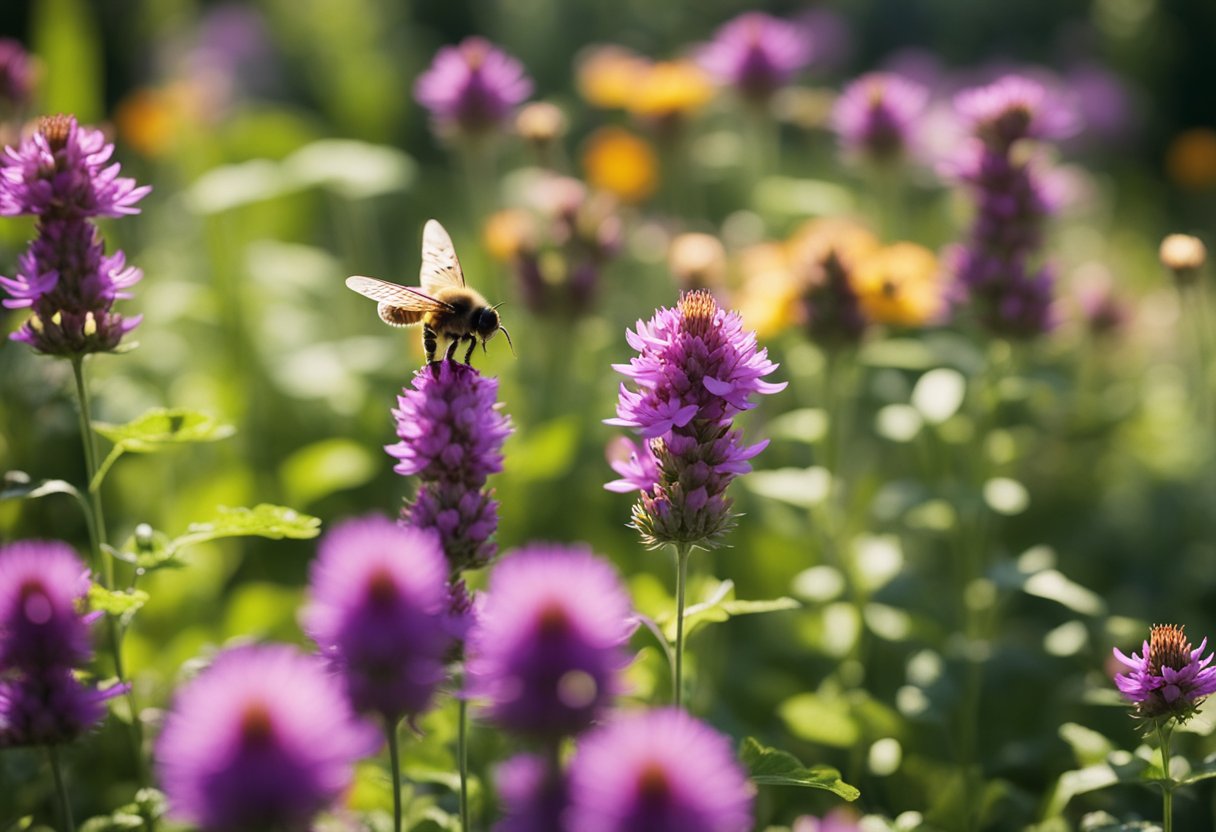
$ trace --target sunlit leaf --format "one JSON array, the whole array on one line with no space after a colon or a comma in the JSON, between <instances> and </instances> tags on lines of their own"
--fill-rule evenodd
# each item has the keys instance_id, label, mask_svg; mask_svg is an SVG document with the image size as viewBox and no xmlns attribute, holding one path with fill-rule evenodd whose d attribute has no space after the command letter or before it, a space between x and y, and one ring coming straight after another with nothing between
<instances>
[{"instance_id":1,"label":"sunlit leaf","mask_svg":"<svg viewBox=\"0 0 1216 832\"><path fill-rule=\"evenodd\" d=\"M1216 778L1216 754L1207 757L1201 764L1197 766L1185 777L1181 781L1182 784L1189 784L1206 780Z\"/></svg>"},{"instance_id":2,"label":"sunlit leaf","mask_svg":"<svg viewBox=\"0 0 1216 832\"><path fill-rule=\"evenodd\" d=\"M194 181L184 192L184 200L187 207L194 212L201 215L217 214L242 206L267 200L297 189L299 185L288 180L277 163L264 159L256 159L245 162L213 168Z\"/></svg>"},{"instance_id":3,"label":"sunlit leaf","mask_svg":"<svg viewBox=\"0 0 1216 832\"><path fill-rule=\"evenodd\" d=\"M115 444L122 446L125 451L140 453L149 453L162 450L167 446L181 444L219 441L235 434L235 428L220 422L212 416L192 410L156 408L146 412L132 421L121 425L94 422L94 429Z\"/></svg>"},{"instance_id":4,"label":"sunlit leaf","mask_svg":"<svg viewBox=\"0 0 1216 832\"><path fill-rule=\"evenodd\" d=\"M364 446L345 438L329 438L306 446L293 453L281 466L281 480L287 484L289 502L303 506L332 493L365 484L377 471L376 461Z\"/></svg>"},{"instance_id":5,"label":"sunlit leaf","mask_svg":"<svg viewBox=\"0 0 1216 832\"><path fill-rule=\"evenodd\" d=\"M754 738L748 737L743 741L740 751L740 758L753 781L762 785L776 785L814 788L829 791L848 801L856 800L860 795L859 790L843 781L838 770L827 766L806 767L792 754L764 746Z\"/></svg>"},{"instance_id":6,"label":"sunlit leaf","mask_svg":"<svg viewBox=\"0 0 1216 832\"><path fill-rule=\"evenodd\" d=\"M861 740L861 727L851 712L848 702L841 698L829 698L816 693L803 693L788 699L779 706L778 712L792 734L800 739L835 748L851 748Z\"/></svg>"},{"instance_id":7,"label":"sunlit leaf","mask_svg":"<svg viewBox=\"0 0 1216 832\"><path fill-rule=\"evenodd\" d=\"M820 504L830 493L832 477L829 471L822 467L811 467L806 469L786 468L764 471L755 471L741 479L745 486L751 491L759 496L782 501L796 506L808 508Z\"/></svg>"},{"instance_id":8,"label":"sunlit leaf","mask_svg":"<svg viewBox=\"0 0 1216 832\"><path fill-rule=\"evenodd\" d=\"M301 185L322 185L333 189L349 199L357 199L404 191L411 185L416 175L416 165L410 157L395 147L345 139L323 139L311 143L301 148L284 160L284 169L287 176Z\"/></svg>"},{"instance_id":9,"label":"sunlit leaf","mask_svg":"<svg viewBox=\"0 0 1216 832\"><path fill-rule=\"evenodd\" d=\"M126 590L108 590L95 583L90 585L88 595L88 604L91 609L101 611L120 618L125 626L145 604L149 598L148 592L136 589Z\"/></svg>"},{"instance_id":10,"label":"sunlit leaf","mask_svg":"<svg viewBox=\"0 0 1216 832\"><path fill-rule=\"evenodd\" d=\"M684 621L685 636L688 637L703 624L724 622L735 616L757 614L798 608L802 605L794 599L787 597L765 600L737 600L734 596L734 582L727 580L721 582L714 587L705 601L693 604L685 608ZM664 632L669 641L674 641L676 636L676 617L673 612L660 617Z\"/></svg>"},{"instance_id":11,"label":"sunlit leaf","mask_svg":"<svg viewBox=\"0 0 1216 832\"><path fill-rule=\"evenodd\" d=\"M176 548L221 538L239 536L258 536L273 539L309 539L319 535L321 520L287 507L268 504L260 504L252 508L218 508L216 517L211 521L190 524L186 533L173 541Z\"/></svg>"},{"instance_id":12,"label":"sunlit leaf","mask_svg":"<svg viewBox=\"0 0 1216 832\"><path fill-rule=\"evenodd\" d=\"M3 484L0 488L0 500L21 499L34 499L55 494L66 494L74 497L78 500L83 500L81 493L74 485L65 481L55 479L34 481L23 471L9 471L4 474Z\"/></svg>"},{"instance_id":13,"label":"sunlit leaf","mask_svg":"<svg viewBox=\"0 0 1216 832\"><path fill-rule=\"evenodd\" d=\"M802 408L785 413L773 419L766 427L766 433L774 439L783 439L810 444L818 442L825 436L828 428L828 417L826 411L821 408Z\"/></svg>"}]
</instances>

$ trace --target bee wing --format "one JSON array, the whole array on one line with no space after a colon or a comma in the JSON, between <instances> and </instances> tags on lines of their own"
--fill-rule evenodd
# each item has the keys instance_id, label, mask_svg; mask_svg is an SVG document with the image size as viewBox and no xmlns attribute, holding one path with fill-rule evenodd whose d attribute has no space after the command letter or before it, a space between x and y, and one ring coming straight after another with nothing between
<instances>
[{"instance_id":1,"label":"bee wing","mask_svg":"<svg viewBox=\"0 0 1216 832\"><path fill-rule=\"evenodd\" d=\"M446 287L465 287L465 279L451 239L448 233L438 221L431 219L424 225L420 277L420 285L423 292L433 294Z\"/></svg>"},{"instance_id":2,"label":"bee wing","mask_svg":"<svg viewBox=\"0 0 1216 832\"><path fill-rule=\"evenodd\" d=\"M431 297L419 290L370 277L356 275L347 278L346 286L364 296L384 304L415 312L424 312L451 308L448 304Z\"/></svg>"}]
</instances>

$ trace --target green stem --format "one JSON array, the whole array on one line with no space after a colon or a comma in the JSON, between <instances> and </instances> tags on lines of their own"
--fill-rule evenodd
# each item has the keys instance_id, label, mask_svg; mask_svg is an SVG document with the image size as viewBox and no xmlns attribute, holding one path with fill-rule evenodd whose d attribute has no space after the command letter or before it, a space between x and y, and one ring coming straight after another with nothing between
<instances>
[{"instance_id":1,"label":"green stem","mask_svg":"<svg viewBox=\"0 0 1216 832\"><path fill-rule=\"evenodd\" d=\"M49 744L47 748L50 764L54 780L62 821L67 832L74 832L75 828L68 795L65 785L57 749L54 744Z\"/></svg>"},{"instance_id":2,"label":"green stem","mask_svg":"<svg viewBox=\"0 0 1216 832\"><path fill-rule=\"evenodd\" d=\"M399 743L398 732L399 724L397 718L386 718L386 732L390 758L391 775L393 790L393 806L394 824L393 829L397 832L402 832L401 774L399 751Z\"/></svg>"},{"instance_id":3,"label":"green stem","mask_svg":"<svg viewBox=\"0 0 1216 832\"><path fill-rule=\"evenodd\" d=\"M677 584L676 637L673 688L674 705L678 708L683 708L683 666L684 616L688 560L692 547L686 543L676 544Z\"/></svg>"},{"instance_id":4,"label":"green stem","mask_svg":"<svg viewBox=\"0 0 1216 832\"><path fill-rule=\"evenodd\" d=\"M1172 796L1175 784L1170 773L1170 750L1171 728L1167 726L1168 719L1157 723L1157 733L1160 747L1163 775L1161 786L1163 794L1163 832L1172 832L1173 825L1172 808Z\"/></svg>"},{"instance_id":5,"label":"green stem","mask_svg":"<svg viewBox=\"0 0 1216 832\"><path fill-rule=\"evenodd\" d=\"M470 832L468 790L468 764L467 749L468 715L467 701L461 697L458 706L458 731L457 750L460 786L459 805L462 832Z\"/></svg>"}]
</instances>

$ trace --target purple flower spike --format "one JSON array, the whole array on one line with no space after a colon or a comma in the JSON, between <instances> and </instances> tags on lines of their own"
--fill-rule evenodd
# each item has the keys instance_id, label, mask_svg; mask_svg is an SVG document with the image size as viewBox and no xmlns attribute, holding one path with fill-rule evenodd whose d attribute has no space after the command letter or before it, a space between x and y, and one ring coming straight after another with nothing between
<instances>
[{"instance_id":1,"label":"purple flower spike","mask_svg":"<svg viewBox=\"0 0 1216 832\"><path fill-rule=\"evenodd\" d=\"M0 160L0 215L35 215L45 220L75 220L93 217L116 217L140 212L134 205L150 192L150 186L137 187L133 179L118 176L120 166L116 163L108 164L115 148L99 130L78 125L74 116L58 115L41 119L38 130L25 137L17 149L7 148Z\"/></svg>"},{"instance_id":2,"label":"purple flower spike","mask_svg":"<svg viewBox=\"0 0 1216 832\"><path fill-rule=\"evenodd\" d=\"M987 86L965 90L957 95L954 102L955 110L969 125L974 133L987 143L998 148L1005 148L1021 139L1059 140L1071 136L1077 128L1078 122L1075 113L1053 100L1042 85L1025 77L1008 75Z\"/></svg>"},{"instance_id":3,"label":"purple flower spike","mask_svg":"<svg viewBox=\"0 0 1216 832\"><path fill-rule=\"evenodd\" d=\"M1174 625L1153 625L1149 639L1143 642L1142 654L1133 654L1129 657L1117 648L1113 651L1116 658L1130 669L1130 673L1115 675L1116 686L1134 705L1137 716L1147 719L1174 719L1181 723L1191 717L1202 699L1216 691L1216 667L1209 667L1213 659L1212 653L1202 657L1208 643L1206 637L1198 647L1193 649L1182 628Z\"/></svg>"},{"instance_id":4,"label":"purple flower spike","mask_svg":"<svg viewBox=\"0 0 1216 832\"><path fill-rule=\"evenodd\" d=\"M128 685L115 685L103 690L86 685L77 678L75 671L67 668L52 668L34 673L21 674L0 682L0 747L63 744L73 741L100 723L106 715L105 701L128 691Z\"/></svg>"},{"instance_id":5,"label":"purple flower spike","mask_svg":"<svg viewBox=\"0 0 1216 832\"><path fill-rule=\"evenodd\" d=\"M321 658L300 653L291 646L241 647L222 653L213 664L179 690L156 747L155 760L172 817L210 832L275 829L292 832L311 830L311 818L334 801L351 782L354 762L373 753L380 743L380 731L354 718L337 678L328 673Z\"/></svg>"},{"instance_id":6,"label":"purple flower spike","mask_svg":"<svg viewBox=\"0 0 1216 832\"><path fill-rule=\"evenodd\" d=\"M523 754L511 758L497 768L497 786L504 805L504 818L493 827L493 832L569 832L564 820L568 799L566 780L560 771L554 771L543 756Z\"/></svg>"},{"instance_id":7,"label":"purple flower spike","mask_svg":"<svg viewBox=\"0 0 1216 832\"><path fill-rule=\"evenodd\" d=\"M393 470L404 476L418 476L422 481L415 499L404 508L401 519L408 525L438 531L452 576L490 563L497 549L491 538L498 526L497 503L486 485L488 476L502 471L502 445L512 428L497 401L497 380L484 377L468 365L445 360L416 371L411 388L404 390L393 413L401 441L385 448L399 462Z\"/></svg>"},{"instance_id":8,"label":"purple flower spike","mask_svg":"<svg viewBox=\"0 0 1216 832\"><path fill-rule=\"evenodd\" d=\"M534 545L505 558L491 573L488 597L469 638L467 671L470 678L470 695L488 700L488 717L506 730L525 736L552 741L581 731L602 715L621 686L620 673L630 660L624 647L634 627L631 603L614 569L585 548L553 545Z\"/></svg>"},{"instance_id":9,"label":"purple flower spike","mask_svg":"<svg viewBox=\"0 0 1216 832\"><path fill-rule=\"evenodd\" d=\"M661 709L621 717L584 737L570 767L570 798L569 829L585 832L746 832L752 828L753 791L726 737L678 709Z\"/></svg>"},{"instance_id":10,"label":"purple flower spike","mask_svg":"<svg viewBox=\"0 0 1216 832\"><path fill-rule=\"evenodd\" d=\"M809 27L776 18L761 12L747 12L719 27L712 42L701 48L700 64L721 82L734 87L746 98L763 101L791 80L795 74L809 64L812 56L812 42Z\"/></svg>"},{"instance_id":11,"label":"purple flower spike","mask_svg":"<svg viewBox=\"0 0 1216 832\"><path fill-rule=\"evenodd\" d=\"M887 163L904 158L915 145L914 127L928 103L929 93L925 87L895 74L877 72L865 75L852 82L837 101L832 116L832 123L846 154L877 163Z\"/></svg>"},{"instance_id":12,"label":"purple flower spike","mask_svg":"<svg viewBox=\"0 0 1216 832\"><path fill-rule=\"evenodd\" d=\"M402 716L413 718L427 709L444 673L444 659L451 640L448 610L447 564L434 531L402 527L387 518L372 517L338 524L322 540L310 576L311 600L302 614L304 628L342 679L355 709L383 714L387 724L394 725Z\"/></svg>"},{"instance_id":13,"label":"purple flower spike","mask_svg":"<svg viewBox=\"0 0 1216 832\"><path fill-rule=\"evenodd\" d=\"M745 446L739 431L731 429L734 416L755 406L752 394L772 394L784 389L786 383L774 384L761 380L778 368L757 348L755 333L744 332L739 314L723 310L707 290L684 293L676 309L661 309L648 323L638 322L636 331L627 332L627 340L641 355L615 368L634 382L636 389L621 385L616 417L606 423L633 428L648 444L659 475L650 488L643 487L650 475L649 463L639 451L634 462L613 466L624 478L609 484L610 490L641 489L632 519L647 545L657 546L665 543L711 545L730 528L733 518L725 491L734 477L750 470L749 460L767 446L767 441Z\"/></svg>"},{"instance_id":14,"label":"purple flower spike","mask_svg":"<svg viewBox=\"0 0 1216 832\"><path fill-rule=\"evenodd\" d=\"M480 135L500 128L516 106L526 100L532 91L533 85L520 62L483 38L471 36L457 46L451 46L440 49L429 69L417 79L414 90L416 99L432 113L438 132L468 135Z\"/></svg>"}]
</instances>

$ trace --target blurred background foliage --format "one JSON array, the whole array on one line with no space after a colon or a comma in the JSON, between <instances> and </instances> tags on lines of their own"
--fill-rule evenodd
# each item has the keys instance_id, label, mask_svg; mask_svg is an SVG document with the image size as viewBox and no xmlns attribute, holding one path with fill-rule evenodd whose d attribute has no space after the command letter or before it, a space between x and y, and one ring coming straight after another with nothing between
<instances>
[{"instance_id":1,"label":"blurred background foliage","mask_svg":"<svg viewBox=\"0 0 1216 832\"><path fill-rule=\"evenodd\" d=\"M604 269L589 313L534 313L482 230L490 209L517 200L530 150L515 136L500 141L493 177L467 177L457 156L433 137L411 86L439 47L481 33L522 59L541 98L560 105L571 123L560 163L576 176L592 130L629 120L582 103L575 81L575 59L589 44L618 43L655 58L676 56L751 5L737 2L265 0L240 4L157 0L40 0L0 5L0 33L23 41L38 57L36 113L70 112L113 133L125 173L155 186L140 215L104 228L146 275L125 310L145 314L135 352L92 360L98 419L123 423L153 406L194 407L237 427L233 439L159 455L123 457L105 487L112 539L125 540L140 522L175 535L221 506L281 503L324 519L395 510L410 491L380 447L395 440L389 409L421 359L419 333L381 327L370 304L341 286L348 273L414 283L422 222L435 216L451 230L471 283L503 307L518 357L499 339L473 361L502 382L500 398L516 426L497 485L504 551L533 539L586 540L623 570L644 613L670 616L672 563L638 545L626 498L603 491L618 378L609 364L629 360L623 329L678 297L665 255L671 234L687 229L719 235L730 254L729 288L792 384L746 419L747 434L774 439L734 494L743 517L727 548L695 558L694 602L728 578L738 599L796 598L798 610L740 617L693 634L694 710L736 737L755 735L808 761L831 763L862 791L860 809L944 829L967 828L965 805L980 804L985 829L1071 829L1089 809L1152 817L1158 798L1131 785L1069 800L1066 773L1097 760L1087 725L1119 749L1136 747L1135 727L1109 693L1110 646L1136 646L1150 620L1185 622L1197 640L1216 626L1216 518L1210 378L1194 385L1192 348L1176 295L1154 252L1161 235L1177 229L1210 236L1216 214L1215 5L1207 0L1033 0L1007 2L873 0L762 4L775 15L829 14L837 31L782 112L780 167L755 173L738 108L721 96L695 121L688 158L694 185L679 191L666 179L676 160L661 155L655 199L621 207L625 247ZM860 215L890 241L906 237L936 250L966 229L967 202L924 170L909 187L905 214L887 218L868 181L840 161L822 112L845 80L899 58L966 79L997 66L1040 65L1060 74L1096 66L1117 80L1127 110L1109 130L1089 129L1062 151L1079 197L1054 228L1049 253L1060 267L1064 311L1087 274L1109 279L1132 310L1131 324L1111 336L1095 335L1071 317L1036 343L1008 345L947 326L875 335L844 365L782 319L770 295L749 296L741 252L765 240L785 240L812 216ZM296 618L314 542L243 539L194 547L186 569L156 573L145 585L152 597L125 642L141 703L161 708L184 664L233 638L303 640ZM0 350L0 468L79 482L83 468L67 366L8 342ZM441 707L406 753L419 829L449 824L452 712ZM121 761L122 733L113 726L71 752L79 805L95 812L129 800L133 771ZM69 499L0 502L0 539L55 536L83 545L87 530ZM0 754L0 825L46 805L36 760ZM760 795L760 828L831 808L831 796L766 788ZM666 697L662 656L640 635L633 698ZM1180 829L1211 829L1216 802L1210 785L1179 803ZM976 707L978 779L959 764L958 711ZM0 223L0 271L9 270L32 231L24 219ZM958 551L981 540L991 553L985 582L960 583ZM385 810L388 781L369 763L351 807ZM971 663L959 639L966 606L992 611L967 649L983 649L985 662ZM504 740L485 730L474 736L474 771L483 778ZM848 504L824 496L829 432ZM1216 750L1206 716L1184 750L1196 759ZM845 409L833 409L829 366L845 375ZM982 667L982 699L965 703L969 668ZM477 787L487 818L491 794Z\"/></svg>"}]
</instances>

